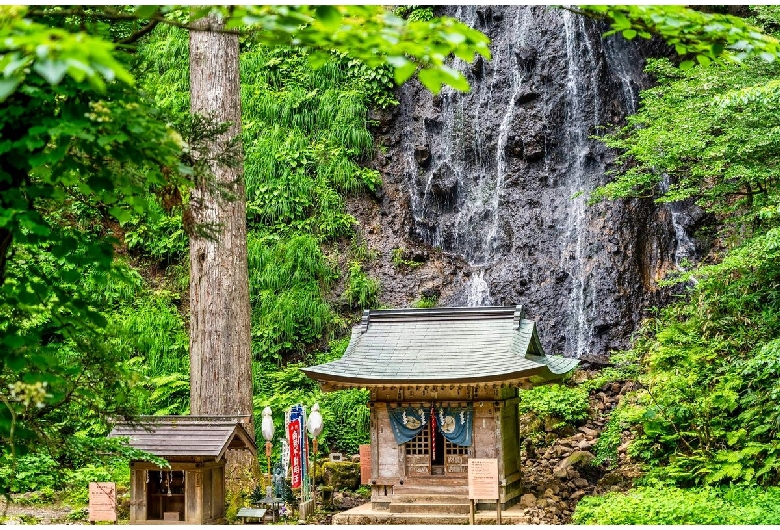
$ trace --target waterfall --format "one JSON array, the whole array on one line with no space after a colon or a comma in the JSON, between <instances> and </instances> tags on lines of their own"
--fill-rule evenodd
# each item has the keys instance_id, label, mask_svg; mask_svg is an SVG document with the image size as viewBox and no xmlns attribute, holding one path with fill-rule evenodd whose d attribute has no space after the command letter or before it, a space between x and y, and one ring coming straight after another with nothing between
<instances>
[{"instance_id":1,"label":"waterfall","mask_svg":"<svg viewBox=\"0 0 780 530\"><path fill-rule=\"evenodd\" d=\"M584 274L583 256L585 211L585 196L574 196L588 187L584 167L584 159L588 151L588 130L596 116L586 116L583 108L582 101L586 94L592 93L585 84L590 80L585 78L579 62L592 60L592 52L583 58L582 41L587 39L582 26L582 17L577 17L568 11L563 11L567 59L566 100L566 112L564 124L566 132L567 148L570 155L570 172L568 181L567 194L572 202L565 224L565 236L562 240L565 246L561 250L560 269L567 270L572 281L570 297L569 328L572 332L567 337L567 350L573 351L576 357L580 357L587 347L588 338L587 317L585 308L586 292L588 278ZM596 107L599 95L594 94Z\"/></svg>"},{"instance_id":2,"label":"waterfall","mask_svg":"<svg viewBox=\"0 0 780 530\"><path fill-rule=\"evenodd\" d=\"M651 302L646 279L657 277L660 255L667 251L666 228L655 228L657 207L651 202L586 205L587 194L606 181L605 171L615 155L593 138L598 126L616 124L637 108L637 95L650 84L643 73L643 57L636 44L617 37L601 39L604 29L597 23L564 10L538 6L461 6L439 8L440 14L456 17L490 36L492 60L468 64L456 59L452 65L466 76L473 90L466 94L447 88L434 97L413 82L399 89L400 105L393 130L386 134L393 173L385 177L386 185L409 197L408 237L441 250L468 269L452 276L453 286L440 301L447 305L523 304L539 323L543 343L549 352L577 356L603 356L609 348L626 347L626 340L642 316L642 306ZM639 256L650 248L653 256Z\"/></svg>"},{"instance_id":3,"label":"waterfall","mask_svg":"<svg viewBox=\"0 0 780 530\"><path fill-rule=\"evenodd\" d=\"M503 242L500 226L500 209L504 179L508 170L506 153L518 96L523 84L522 72L513 67L513 46L524 46L528 11L517 10L511 22L511 31L517 38L510 43L492 50L493 58L489 69L488 89L465 95L446 87L441 91L440 102L441 131L435 139L440 148L434 165L424 172L424 179L413 173L420 168L413 167L407 174L412 198L412 209L419 235L426 243L462 255L472 267L486 267L494 264L498 257L496 250ZM454 15L469 24L478 24L479 15L477 6L460 6ZM431 227L431 217L437 215L443 209L453 209L454 217L445 225L438 223ZM479 127L483 120L495 121L497 109L501 109L497 136L492 130ZM509 98L502 98L503 90L497 87L505 83L507 74L510 80ZM454 67L467 74L472 65L457 60ZM451 204L450 190L458 190L457 204Z\"/></svg>"},{"instance_id":4,"label":"waterfall","mask_svg":"<svg viewBox=\"0 0 780 530\"><path fill-rule=\"evenodd\" d=\"M642 60L636 49L632 47L620 46L620 41L618 36L614 36L604 39L603 43L606 59L611 69L616 75L619 80L624 102L628 114L633 114L637 112L638 108L639 90L635 71L637 64L641 64Z\"/></svg>"},{"instance_id":5,"label":"waterfall","mask_svg":"<svg viewBox=\"0 0 780 530\"><path fill-rule=\"evenodd\" d=\"M492 305L493 301L489 292L489 287L484 278L484 270L479 270L473 274L467 283L466 294L467 292L467 298L466 305L470 307L487 306Z\"/></svg>"},{"instance_id":6,"label":"waterfall","mask_svg":"<svg viewBox=\"0 0 780 530\"><path fill-rule=\"evenodd\" d=\"M684 221L686 217L687 209L682 202L674 202L665 204L670 213L672 226L674 230L675 238L674 263L678 270L687 270L689 264L695 259L697 254L695 241L689 236L684 224ZM668 174L664 173L660 185L661 190L664 194L668 191L671 184L670 179ZM696 283L695 279L691 280Z\"/></svg>"}]
</instances>

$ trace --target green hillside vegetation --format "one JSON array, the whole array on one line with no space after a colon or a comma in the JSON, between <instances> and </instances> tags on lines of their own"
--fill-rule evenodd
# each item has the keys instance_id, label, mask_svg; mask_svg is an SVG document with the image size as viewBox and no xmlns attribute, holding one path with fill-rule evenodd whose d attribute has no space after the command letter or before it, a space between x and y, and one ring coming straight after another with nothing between
<instances>
[{"instance_id":1,"label":"green hillside vegetation","mask_svg":"<svg viewBox=\"0 0 780 530\"><path fill-rule=\"evenodd\" d=\"M326 419L334 413L328 404L354 403L346 416L362 418L367 412L365 392L357 391L321 396L315 383L304 378L299 366L315 360L318 351L330 352L329 341L344 335L352 320L351 308L361 309L376 302L377 285L366 278L368 286L356 286L354 271L339 271L332 245L355 234L356 220L344 211L345 194L372 192L382 184L377 172L358 165L372 156L373 144L367 116L370 105L392 105L392 77L387 69L370 69L360 62L335 52L321 68L312 70L306 50L280 47L269 48L255 44L247 37L242 43L241 68L248 230L248 253L252 324L252 345L257 411L271 404L280 430L284 411L293 403L319 401ZM174 120L185 123L188 105L187 33L170 28L160 31L141 48L140 70L143 87ZM154 372L157 394L184 405L187 400L186 371L162 368ZM325 448L355 452L358 444L367 441L366 421L360 419L349 432L349 440L340 440L337 430L324 431ZM180 267L180 242L173 239L169 253L154 255L152 238L146 238L138 245L170 268ZM159 243L157 235L179 220L164 215L158 220L147 218L145 231ZM344 272L348 275L343 294L333 290ZM336 342L332 349L340 354L345 346ZM362 255L351 257L359 270ZM168 408L168 412L183 413L185 409ZM171 60L182 68L170 68ZM167 314L168 308L156 306Z\"/></svg>"},{"instance_id":2,"label":"green hillside vegetation","mask_svg":"<svg viewBox=\"0 0 780 530\"><path fill-rule=\"evenodd\" d=\"M652 524L665 522L711 524L776 524L777 516L768 497L776 498L780 472L780 310L780 115L777 111L780 61L746 60L743 65L725 64L681 70L666 60L654 60L647 66L659 85L642 93L640 112L628 118L628 126L605 137L606 144L624 151L614 181L596 192L595 199L652 196L659 202L694 201L710 218L697 235L717 242L707 262L674 274L665 282L685 291L677 302L655 313L644 324L631 350L622 354L624 374L639 373L640 389L615 410L597 446L602 461L615 463L621 432L629 428L633 434L628 453L644 466L646 474L640 482L650 486L624 496L614 494L581 503L574 521L604 524ZM756 22L770 32L780 29L780 12L775 6L758 7ZM668 189L658 185L668 175ZM769 486L764 494L754 487Z\"/></svg>"}]
</instances>

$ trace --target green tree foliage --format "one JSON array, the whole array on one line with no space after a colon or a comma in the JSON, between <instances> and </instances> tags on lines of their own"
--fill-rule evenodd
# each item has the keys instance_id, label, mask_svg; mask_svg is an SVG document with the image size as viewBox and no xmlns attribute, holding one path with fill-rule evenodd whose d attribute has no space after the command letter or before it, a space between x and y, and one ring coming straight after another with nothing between
<instances>
[{"instance_id":1,"label":"green tree foliage","mask_svg":"<svg viewBox=\"0 0 780 530\"><path fill-rule=\"evenodd\" d=\"M648 39L654 34L661 36L667 43L673 46L679 55L693 57L700 65L707 66L714 60L722 60L740 63L749 57L759 56L769 62L774 61L780 51L780 40L763 32L748 20L735 16L716 13L706 13L683 6L661 5L591 5L578 7L577 12L609 19L611 30L604 35L619 33L628 40L638 36ZM679 65L683 70L695 65L693 59L686 59ZM760 21L766 23L766 18Z\"/></svg>"},{"instance_id":2,"label":"green tree foliage","mask_svg":"<svg viewBox=\"0 0 780 530\"><path fill-rule=\"evenodd\" d=\"M606 456L618 430L632 425L636 436L628 452L647 464L650 476L684 486L708 484L777 484L780 479L780 419L777 408L780 343L780 203L778 191L778 113L772 97L760 89L777 85L780 75L778 63L746 58L741 64L721 64L681 71L665 60L651 62L648 69L658 78L658 86L642 93L642 107L623 129L604 138L607 144L623 151L615 181L597 191L595 198L652 197L661 202L692 200L711 216L719 243L708 264L680 273L666 282L687 285L687 297L662 310L646 323L632 349L644 372L638 377L642 387L632 400L624 400L605 431L612 434L598 444ZM758 20L769 30L778 30L777 10L763 9ZM666 175L669 186L660 186Z\"/></svg>"},{"instance_id":3,"label":"green tree foliage","mask_svg":"<svg viewBox=\"0 0 780 530\"><path fill-rule=\"evenodd\" d=\"M628 124L622 131L605 138L607 145L622 149L620 177L597 191L592 198L636 196L655 197L664 203L692 198L708 212L731 216L733 221L742 223L757 221L763 206L771 205L778 180L780 156L776 146L780 138L780 115L763 101L735 99L744 89L777 80L780 75L780 62L749 61L741 66L725 65L681 71L665 59L649 61L648 70L659 81L657 86L641 93L642 112L627 118ZM666 190L658 186L665 176L671 182Z\"/></svg>"},{"instance_id":4,"label":"green tree foliage","mask_svg":"<svg viewBox=\"0 0 780 530\"><path fill-rule=\"evenodd\" d=\"M106 344L107 319L79 287L83 277L103 284L126 281L123 269L112 264L118 224L148 207L153 189L177 184L181 140L127 84L115 83L106 86L74 73L59 78L48 71L33 67L19 78L15 89L0 106L0 126L3 132L0 147L0 237L3 241L0 257L0 426L3 450L19 455L43 438L59 439L70 434L66 419L73 414L82 421L102 421L108 415L126 415L138 412L131 394L138 379L123 363L121 354ZM43 51L52 32L30 35L40 37ZM54 48L69 40L56 31ZM8 485L0 483L0 491L7 491Z\"/></svg>"}]
</instances>

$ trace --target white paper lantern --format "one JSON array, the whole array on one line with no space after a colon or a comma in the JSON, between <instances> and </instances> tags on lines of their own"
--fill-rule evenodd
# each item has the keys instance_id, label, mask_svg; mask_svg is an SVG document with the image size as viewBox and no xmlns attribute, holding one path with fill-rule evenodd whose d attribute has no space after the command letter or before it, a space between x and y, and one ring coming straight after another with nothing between
<instances>
[{"instance_id":1,"label":"white paper lantern","mask_svg":"<svg viewBox=\"0 0 780 530\"><path fill-rule=\"evenodd\" d=\"M262 413L262 417L261 430L263 436L266 441L270 442L273 440L274 432L274 426L272 416L272 411L270 407L265 407Z\"/></svg>"},{"instance_id":2,"label":"white paper lantern","mask_svg":"<svg viewBox=\"0 0 780 530\"><path fill-rule=\"evenodd\" d=\"M322 415L319 411L319 405L315 403L313 406L307 422L307 429L309 433L313 438L317 438L321 433L324 427Z\"/></svg>"}]
</instances>

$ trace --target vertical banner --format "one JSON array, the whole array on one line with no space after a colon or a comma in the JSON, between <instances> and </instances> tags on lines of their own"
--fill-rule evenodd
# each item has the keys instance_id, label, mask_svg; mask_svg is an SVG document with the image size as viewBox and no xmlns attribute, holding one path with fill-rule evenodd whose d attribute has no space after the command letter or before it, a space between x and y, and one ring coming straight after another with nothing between
<instances>
[{"instance_id":1,"label":"vertical banner","mask_svg":"<svg viewBox=\"0 0 780 530\"><path fill-rule=\"evenodd\" d=\"M297 488L301 486L302 476L301 432L301 428L302 424L300 416L294 417L291 412L288 427L288 439L290 450L291 488Z\"/></svg>"},{"instance_id":2,"label":"vertical banner","mask_svg":"<svg viewBox=\"0 0 780 530\"><path fill-rule=\"evenodd\" d=\"M309 491L310 485L308 475L308 438L305 431L306 421L306 417L305 406L298 404L291 407L289 415L288 434L290 446L290 453L292 473L292 481L291 488L302 487L302 498L306 501L309 497Z\"/></svg>"},{"instance_id":3,"label":"vertical banner","mask_svg":"<svg viewBox=\"0 0 780 530\"><path fill-rule=\"evenodd\" d=\"M437 429L436 420L436 415L433 403L432 402L430 413L430 432L432 461L436 459L436 427Z\"/></svg>"}]
</instances>

